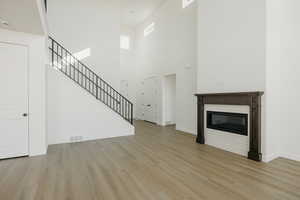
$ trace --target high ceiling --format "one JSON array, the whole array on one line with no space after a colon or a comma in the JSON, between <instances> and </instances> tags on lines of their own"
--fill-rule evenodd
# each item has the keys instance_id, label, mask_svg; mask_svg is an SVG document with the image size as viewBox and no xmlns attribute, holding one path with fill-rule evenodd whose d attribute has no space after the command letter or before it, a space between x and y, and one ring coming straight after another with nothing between
<instances>
[{"instance_id":1,"label":"high ceiling","mask_svg":"<svg viewBox=\"0 0 300 200\"><path fill-rule=\"evenodd\" d=\"M36 6L36 0L0 0L0 21L7 21L10 26L6 26L0 23L0 28L4 28L18 31L34 33L38 34L42 33L39 17ZM133 27L141 23L155 11L165 0L121 0L121 10L122 24Z\"/></svg>"},{"instance_id":2,"label":"high ceiling","mask_svg":"<svg viewBox=\"0 0 300 200\"><path fill-rule=\"evenodd\" d=\"M133 27L141 23L155 11L165 0L121 0L122 4L122 24Z\"/></svg>"}]
</instances>

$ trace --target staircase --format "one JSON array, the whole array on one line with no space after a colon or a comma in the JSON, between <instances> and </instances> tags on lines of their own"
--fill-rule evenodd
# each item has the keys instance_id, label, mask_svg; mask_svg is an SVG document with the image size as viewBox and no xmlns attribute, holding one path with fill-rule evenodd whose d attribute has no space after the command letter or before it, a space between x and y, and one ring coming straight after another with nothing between
<instances>
[{"instance_id":1,"label":"staircase","mask_svg":"<svg viewBox=\"0 0 300 200\"><path fill-rule=\"evenodd\" d=\"M111 86L94 72L84 64L80 61L71 53L65 48L51 37L49 37L49 45L51 60L51 66L60 71L93 96L99 101L103 103L122 117L127 121L133 125L133 104L126 98L118 92Z\"/></svg>"}]
</instances>

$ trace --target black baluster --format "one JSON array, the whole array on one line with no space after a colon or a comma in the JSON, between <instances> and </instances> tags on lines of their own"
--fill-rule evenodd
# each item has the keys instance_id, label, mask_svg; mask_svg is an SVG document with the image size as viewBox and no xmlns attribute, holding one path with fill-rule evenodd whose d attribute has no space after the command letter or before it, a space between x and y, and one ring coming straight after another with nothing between
<instances>
[{"instance_id":1,"label":"black baluster","mask_svg":"<svg viewBox=\"0 0 300 200\"><path fill-rule=\"evenodd\" d=\"M51 50L52 56L52 67L54 67L54 42L52 39L51 41L52 45L51 43L52 47L52 52Z\"/></svg>"},{"instance_id":2,"label":"black baluster","mask_svg":"<svg viewBox=\"0 0 300 200\"><path fill-rule=\"evenodd\" d=\"M131 124L133 124L133 104L131 102Z\"/></svg>"}]
</instances>

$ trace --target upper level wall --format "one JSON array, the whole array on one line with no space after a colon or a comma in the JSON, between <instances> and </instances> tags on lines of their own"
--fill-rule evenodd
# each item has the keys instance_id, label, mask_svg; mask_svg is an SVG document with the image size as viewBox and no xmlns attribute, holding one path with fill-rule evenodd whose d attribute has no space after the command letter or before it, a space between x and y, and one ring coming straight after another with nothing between
<instances>
[{"instance_id":1,"label":"upper level wall","mask_svg":"<svg viewBox=\"0 0 300 200\"><path fill-rule=\"evenodd\" d=\"M224 1L214 0L199 0L198 5L198 92L228 92L265 90L265 0L228 0Z\"/></svg>"},{"instance_id":2,"label":"upper level wall","mask_svg":"<svg viewBox=\"0 0 300 200\"><path fill-rule=\"evenodd\" d=\"M120 49L120 75L121 73L120 80L121 82L124 81L128 82L127 93L127 95L123 93L124 87L125 89L124 84L121 83L120 93L125 96L135 105L136 105L136 94L137 74L136 55L135 34L135 29L132 28L127 26L122 26L121 29L121 35L128 36L130 39L130 50ZM136 106L134 106L134 116L135 118L135 114Z\"/></svg>"},{"instance_id":3,"label":"upper level wall","mask_svg":"<svg viewBox=\"0 0 300 200\"><path fill-rule=\"evenodd\" d=\"M90 49L91 55L82 61L85 63L99 75L116 89L119 89L120 73L120 53L119 48L120 26L120 4L119 0L111 0L107 1L103 0L52 0L48 2L48 19L50 35L56 40L73 53L77 53L88 48Z\"/></svg>"}]
</instances>

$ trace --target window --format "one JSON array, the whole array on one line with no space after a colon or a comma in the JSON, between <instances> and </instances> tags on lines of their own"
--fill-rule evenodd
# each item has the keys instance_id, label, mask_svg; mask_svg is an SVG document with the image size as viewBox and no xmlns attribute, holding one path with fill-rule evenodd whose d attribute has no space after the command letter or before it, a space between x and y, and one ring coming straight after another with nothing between
<instances>
[{"instance_id":1,"label":"window","mask_svg":"<svg viewBox=\"0 0 300 200\"><path fill-rule=\"evenodd\" d=\"M152 23L145 28L144 31L144 36L146 36L153 32L155 28L155 23L154 22Z\"/></svg>"},{"instance_id":2,"label":"window","mask_svg":"<svg viewBox=\"0 0 300 200\"><path fill-rule=\"evenodd\" d=\"M120 35L120 48L125 50L129 50L130 48L130 40L129 36L122 35L121 37Z\"/></svg>"},{"instance_id":3,"label":"window","mask_svg":"<svg viewBox=\"0 0 300 200\"><path fill-rule=\"evenodd\" d=\"M185 8L189 6L190 4L194 2L194 0L182 0L183 6L183 8Z\"/></svg>"}]
</instances>

